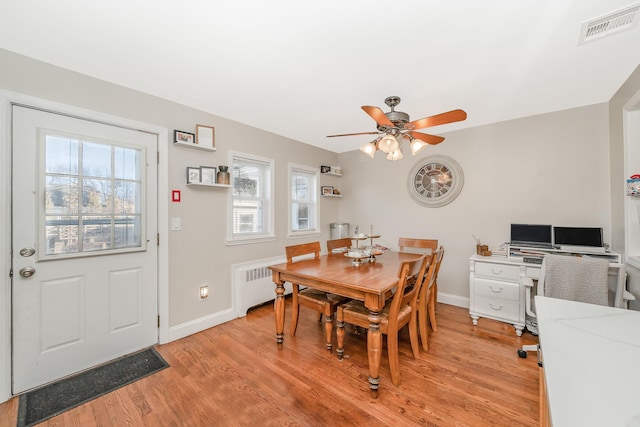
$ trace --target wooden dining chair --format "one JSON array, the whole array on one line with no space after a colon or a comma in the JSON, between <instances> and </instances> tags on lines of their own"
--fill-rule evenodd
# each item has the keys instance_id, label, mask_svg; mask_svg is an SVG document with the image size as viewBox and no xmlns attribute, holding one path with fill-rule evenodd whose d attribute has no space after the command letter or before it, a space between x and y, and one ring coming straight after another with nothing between
<instances>
[{"instance_id":1,"label":"wooden dining chair","mask_svg":"<svg viewBox=\"0 0 640 427\"><path fill-rule=\"evenodd\" d=\"M444 250L443 246L439 246L442 253L437 261L436 268L434 274L434 278L433 291L430 293L428 301L428 308L430 323L429 321L431 327L434 332L437 332L437 326L435 313L436 313L437 292L438 288L438 283L437 281L440 268L444 255Z\"/></svg>"},{"instance_id":2,"label":"wooden dining chair","mask_svg":"<svg viewBox=\"0 0 640 427\"><path fill-rule=\"evenodd\" d=\"M399 330L408 324L412 350L415 358L419 357L419 348L417 326L416 304L428 262L426 255L422 255L415 259L402 263L399 271L398 280L394 295L386 304L381 313L380 332L387 335L387 348L392 382L395 386L400 384L398 341ZM364 328L370 328L369 311L362 301L353 300L337 308L337 336L338 346L337 353L340 360L344 357L344 341L345 333L344 326L345 322Z\"/></svg>"},{"instance_id":3,"label":"wooden dining chair","mask_svg":"<svg viewBox=\"0 0 640 427\"><path fill-rule=\"evenodd\" d=\"M412 252L432 254L435 252L438 247L438 239L432 239L405 238L400 237L398 243L400 252ZM437 331L437 325L435 319L435 303L437 300L437 280L434 286L434 288L430 295L431 295L432 301L418 301L418 310L420 311L423 306L425 308L421 311L429 311L432 320L430 323L434 331ZM421 329L426 327L426 322L420 321L419 326ZM429 307L431 304L431 310Z\"/></svg>"},{"instance_id":4,"label":"wooden dining chair","mask_svg":"<svg viewBox=\"0 0 640 427\"><path fill-rule=\"evenodd\" d=\"M429 239L407 238L402 237L398 239L398 244L400 252L419 252L424 253L431 254L437 250L438 246L438 239ZM413 251L407 249L419 249L419 251Z\"/></svg>"},{"instance_id":5,"label":"wooden dining chair","mask_svg":"<svg viewBox=\"0 0 640 427\"><path fill-rule=\"evenodd\" d=\"M331 253L333 249L344 248L348 249L351 247L352 243L352 239L350 238L338 238L340 239L327 240L327 249L329 253Z\"/></svg>"},{"instance_id":6,"label":"wooden dining chair","mask_svg":"<svg viewBox=\"0 0 640 427\"><path fill-rule=\"evenodd\" d=\"M295 335L297 329L299 314L299 307L302 305L318 312L318 320L321 320L324 315L324 322L326 338L326 348L330 353L332 349L333 317L337 306L342 303L349 301L348 298L311 288L300 290L298 284L292 282L292 314L290 334ZM312 254L316 260L320 257L320 242L304 243L285 247L287 263L294 263L294 258Z\"/></svg>"},{"instance_id":7,"label":"wooden dining chair","mask_svg":"<svg viewBox=\"0 0 640 427\"><path fill-rule=\"evenodd\" d=\"M429 320L435 323L435 316L433 315L435 308L435 302L432 297L436 282L438 269L444 254L444 250L442 246L433 253L429 262L429 267L421 287L417 303L418 319L418 327L422 344L424 350L428 351Z\"/></svg>"}]
</instances>

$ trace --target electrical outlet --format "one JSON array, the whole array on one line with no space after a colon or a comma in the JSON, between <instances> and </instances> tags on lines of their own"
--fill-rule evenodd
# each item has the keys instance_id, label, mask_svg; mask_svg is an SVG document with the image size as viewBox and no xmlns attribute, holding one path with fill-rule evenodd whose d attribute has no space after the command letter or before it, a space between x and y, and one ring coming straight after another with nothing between
<instances>
[{"instance_id":1,"label":"electrical outlet","mask_svg":"<svg viewBox=\"0 0 640 427\"><path fill-rule=\"evenodd\" d=\"M199 289L199 299L202 301L206 300L208 297L208 286L204 285L206 286L201 286Z\"/></svg>"}]
</instances>

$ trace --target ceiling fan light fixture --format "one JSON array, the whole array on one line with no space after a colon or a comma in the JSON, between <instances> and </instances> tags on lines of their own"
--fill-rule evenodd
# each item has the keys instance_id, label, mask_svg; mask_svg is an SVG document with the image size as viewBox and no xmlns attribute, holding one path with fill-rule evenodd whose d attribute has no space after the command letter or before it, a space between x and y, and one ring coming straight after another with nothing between
<instances>
[{"instance_id":1,"label":"ceiling fan light fixture","mask_svg":"<svg viewBox=\"0 0 640 427\"><path fill-rule=\"evenodd\" d=\"M443 141L444 137L437 136L419 132L417 130L466 120L468 114L461 109L457 109L411 121L409 114L394 109L400 102L400 96L390 96L385 99L385 103L392 110L386 113L378 107L365 105L360 108L375 121L377 132L362 132L330 135L326 137L339 137L361 135L381 135L378 139L360 147L361 151L373 158L378 150L385 153L388 160L398 160L403 158L402 144L406 141L413 156L425 149L427 145L436 145Z\"/></svg>"},{"instance_id":2,"label":"ceiling fan light fixture","mask_svg":"<svg viewBox=\"0 0 640 427\"><path fill-rule=\"evenodd\" d=\"M396 139L393 135L387 134L379 140L378 145L378 149L385 153L390 153L398 149L399 145L398 141Z\"/></svg>"},{"instance_id":3,"label":"ceiling fan light fixture","mask_svg":"<svg viewBox=\"0 0 640 427\"><path fill-rule=\"evenodd\" d=\"M387 160L393 160L391 161L401 160L403 157L402 149L400 145L398 147L387 155Z\"/></svg>"},{"instance_id":4,"label":"ceiling fan light fixture","mask_svg":"<svg viewBox=\"0 0 640 427\"><path fill-rule=\"evenodd\" d=\"M428 144L425 142L416 138L413 138L410 143L410 147L412 155L414 155L414 156L426 148Z\"/></svg>"},{"instance_id":5,"label":"ceiling fan light fixture","mask_svg":"<svg viewBox=\"0 0 640 427\"><path fill-rule=\"evenodd\" d=\"M361 151L366 154L372 158L374 158L375 154L377 150L377 144L378 140L377 139L375 140L370 142L360 147L360 151Z\"/></svg>"}]
</instances>

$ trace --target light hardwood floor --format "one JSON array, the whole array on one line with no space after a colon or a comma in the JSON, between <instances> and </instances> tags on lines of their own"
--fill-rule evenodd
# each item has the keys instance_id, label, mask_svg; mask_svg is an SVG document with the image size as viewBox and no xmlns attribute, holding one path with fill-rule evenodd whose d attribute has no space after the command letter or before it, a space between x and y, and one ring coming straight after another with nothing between
<instances>
[{"instance_id":1,"label":"light hardwood floor","mask_svg":"<svg viewBox=\"0 0 640 427\"><path fill-rule=\"evenodd\" d=\"M437 304L438 332L430 334L430 350L413 360L406 328L401 333L400 352L402 384L397 387L391 384L386 350L382 357L380 394L377 399L370 398L367 377L366 335L355 335L352 328L347 329L344 353L350 357L341 362L324 348L324 329L312 310L301 310L297 336L285 334L284 350L276 350L273 308L270 304L253 310L247 316L156 348L172 367L47 420L42 426L299 426L534 426L538 426L538 372L535 356L520 360L516 353L518 346L537 342L537 338L525 333L520 339L515 335L513 326L482 318L474 328L465 308ZM16 426L18 397L0 405L0 426ZM287 298L287 325L291 309Z\"/></svg>"}]
</instances>

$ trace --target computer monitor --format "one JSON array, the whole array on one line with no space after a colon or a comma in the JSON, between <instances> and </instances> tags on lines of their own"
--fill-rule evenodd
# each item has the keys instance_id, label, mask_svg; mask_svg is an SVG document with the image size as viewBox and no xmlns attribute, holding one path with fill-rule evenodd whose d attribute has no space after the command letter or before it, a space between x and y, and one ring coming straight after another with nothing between
<instances>
[{"instance_id":1,"label":"computer monitor","mask_svg":"<svg viewBox=\"0 0 640 427\"><path fill-rule=\"evenodd\" d=\"M560 246L564 245L575 246L603 247L603 232L602 228L592 227L553 227L554 235L554 244Z\"/></svg>"},{"instance_id":2,"label":"computer monitor","mask_svg":"<svg viewBox=\"0 0 640 427\"><path fill-rule=\"evenodd\" d=\"M511 245L550 248L552 247L552 225L528 224L511 224Z\"/></svg>"}]
</instances>

